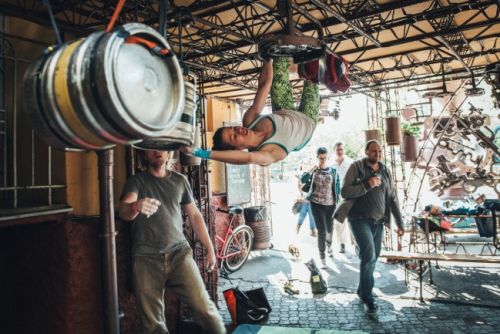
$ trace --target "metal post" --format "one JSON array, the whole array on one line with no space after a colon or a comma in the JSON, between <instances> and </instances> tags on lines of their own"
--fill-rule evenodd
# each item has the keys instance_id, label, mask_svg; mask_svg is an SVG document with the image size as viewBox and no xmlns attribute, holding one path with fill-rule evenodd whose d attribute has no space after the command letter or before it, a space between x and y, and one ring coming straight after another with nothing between
<instances>
[{"instance_id":1,"label":"metal post","mask_svg":"<svg viewBox=\"0 0 500 334\"><path fill-rule=\"evenodd\" d=\"M125 145L125 163L126 175L127 179L134 175L135 173L135 163L134 150L131 145L127 145L126 147Z\"/></svg>"},{"instance_id":2,"label":"metal post","mask_svg":"<svg viewBox=\"0 0 500 334\"><path fill-rule=\"evenodd\" d=\"M116 236L114 217L113 192L113 170L114 158L112 149L97 151L98 159L99 199L100 203L101 234L102 270L104 323L105 327L104 333L111 334L119 334L118 298L117 277L115 236Z\"/></svg>"}]
</instances>

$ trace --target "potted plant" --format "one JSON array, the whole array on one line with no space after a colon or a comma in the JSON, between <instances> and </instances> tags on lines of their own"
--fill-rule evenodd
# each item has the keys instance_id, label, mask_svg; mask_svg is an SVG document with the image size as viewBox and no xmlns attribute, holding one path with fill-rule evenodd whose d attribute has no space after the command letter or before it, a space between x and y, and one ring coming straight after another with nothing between
<instances>
[{"instance_id":1,"label":"potted plant","mask_svg":"<svg viewBox=\"0 0 500 334\"><path fill-rule=\"evenodd\" d=\"M407 122L403 122L401 126L401 130L403 137L403 153L404 151L403 160L409 162L416 161L418 152L417 151L417 145L421 130L419 125Z\"/></svg>"}]
</instances>

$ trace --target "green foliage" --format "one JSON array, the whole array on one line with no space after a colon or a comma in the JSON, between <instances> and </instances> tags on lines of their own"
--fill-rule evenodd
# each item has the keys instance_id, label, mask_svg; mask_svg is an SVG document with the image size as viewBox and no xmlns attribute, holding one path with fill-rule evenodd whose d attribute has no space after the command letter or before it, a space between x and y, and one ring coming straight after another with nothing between
<instances>
[{"instance_id":1,"label":"green foliage","mask_svg":"<svg viewBox=\"0 0 500 334\"><path fill-rule=\"evenodd\" d=\"M401 130L403 135L406 136L412 136L419 137L421 133L421 129L420 126L409 122L403 122L401 125Z\"/></svg>"},{"instance_id":2,"label":"green foliage","mask_svg":"<svg viewBox=\"0 0 500 334\"><path fill-rule=\"evenodd\" d=\"M354 160L357 160L358 158L358 153L352 148L348 145L346 144L344 148L345 152L345 155L349 157Z\"/></svg>"}]
</instances>

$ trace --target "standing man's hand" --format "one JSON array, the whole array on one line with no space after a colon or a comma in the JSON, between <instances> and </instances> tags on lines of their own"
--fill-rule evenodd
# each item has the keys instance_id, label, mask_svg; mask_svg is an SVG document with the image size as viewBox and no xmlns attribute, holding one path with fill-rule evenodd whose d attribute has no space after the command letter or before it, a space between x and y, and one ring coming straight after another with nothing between
<instances>
[{"instance_id":1,"label":"standing man's hand","mask_svg":"<svg viewBox=\"0 0 500 334\"><path fill-rule=\"evenodd\" d=\"M381 185L381 177L379 176L374 176L370 178L367 183L368 183L369 187L372 188L377 187Z\"/></svg>"},{"instance_id":2,"label":"standing man's hand","mask_svg":"<svg viewBox=\"0 0 500 334\"><path fill-rule=\"evenodd\" d=\"M397 232L398 236L403 236L405 232L403 227L402 225L398 225Z\"/></svg>"},{"instance_id":3,"label":"standing man's hand","mask_svg":"<svg viewBox=\"0 0 500 334\"><path fill-rule=\"evenodd\" d=\"M214 270L217 264L217 261L216 256L213 250L207 252L206 267L209 273L210 272Z\"/></svg>"},{"instance_id":4,"label":"standing man's hand","mask_svg":"<svg viewBox=\"0 0 500 334\"><path fill-rule=\"evenodd\" d=\"M143 214L147 216L148 218L152 215L156 213L161 203L159 200L152 198L144 198L139 200L132 204L138 212Z\"/></svg>"}]
</instances>

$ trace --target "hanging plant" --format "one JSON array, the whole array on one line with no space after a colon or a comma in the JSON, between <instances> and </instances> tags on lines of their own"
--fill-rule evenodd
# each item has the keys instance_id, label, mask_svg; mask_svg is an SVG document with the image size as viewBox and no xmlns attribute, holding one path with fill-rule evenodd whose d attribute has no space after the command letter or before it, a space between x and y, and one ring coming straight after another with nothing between
<instances>
[{"instance_id":1,"label":"hanging plant","mask_svg":"<svg viewBox=\"0 0 500 334\"><path fill-rule=\"evenodd\" d=\"M421 133L421 129L420 126L412 123L407 122L403 122L401 125L401 131L404 137L405 136L410 136L419 137Z\"/></svg>"},{"instance_id":2,"label":"hanging plant","mask_svg":"<svg viewBox=\"0 0 500 334\"><path fill-rule=\"evenodd\" d=\"M416 161L418 153L418 139L420 136L421 130L420 126L412 123L406 122L401 123L401 131L403 135L403 161L410 162Z\"/></svg>"}]
</instances>

